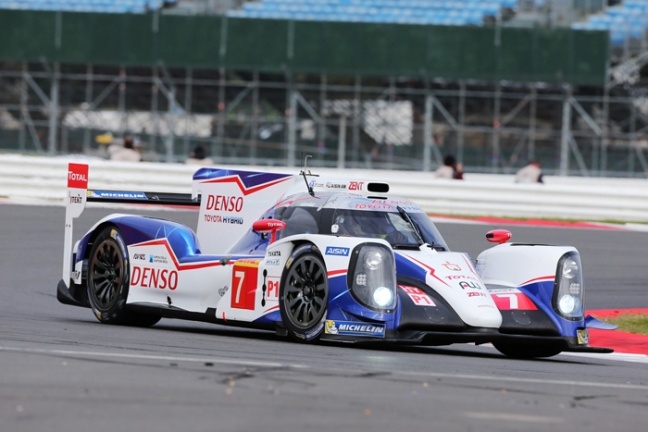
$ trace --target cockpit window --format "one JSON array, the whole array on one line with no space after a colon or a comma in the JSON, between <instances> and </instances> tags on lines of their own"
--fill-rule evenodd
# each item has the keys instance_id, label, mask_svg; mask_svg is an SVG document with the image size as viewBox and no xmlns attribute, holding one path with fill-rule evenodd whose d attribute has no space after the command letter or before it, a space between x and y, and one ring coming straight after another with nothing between
<instances>
[{"instance_id":1,"label":"cockpit window","mask_svg":"<svg viewBox=\"0 0 648 432\"><path fill-rule=\"evenodd\" d=\"M427 243L437 247L447 248L445 242L436 228L425 214L419 213L409 214L409 221L397 212L371 211L365 211L338 209L334 211L330 233L336 235L359 237L380 238L385 240L395 247L418 247L423 243Z\"/></svg>"}]
</instances>

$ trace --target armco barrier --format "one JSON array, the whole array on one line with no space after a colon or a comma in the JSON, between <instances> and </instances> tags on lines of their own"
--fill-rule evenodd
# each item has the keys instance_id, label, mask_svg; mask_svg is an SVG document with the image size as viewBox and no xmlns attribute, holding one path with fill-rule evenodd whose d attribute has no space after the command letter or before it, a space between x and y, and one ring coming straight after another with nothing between
<instances>
[{"instance_id":1,"label":"armco barrier","mask_svg":"<svg viewBox=\"0 0 648 432\"><path fill-rule=\"evenodd\" d=\"M464 181L435 179L433 173L374 170L341 170L312 168L312 172L332 177L387 181L391 186L391 193L413 199L428 213L453 215L598 220L648 222L648 180L636 179L562 177L547 177L544 184L515 184L511 175L466 174ZM132 164L76 157L47 158L12 155L0 155L0 199L21 202L63 205L65 196L67 165L68 161L86 161L90 166L90 188L101 189L130 190L189 193L191 189L191 178L196 167L177 164L142 163ZM227 166L233 168L297 173L300 168L239 166Z\"/></svg>"}]
</instances>

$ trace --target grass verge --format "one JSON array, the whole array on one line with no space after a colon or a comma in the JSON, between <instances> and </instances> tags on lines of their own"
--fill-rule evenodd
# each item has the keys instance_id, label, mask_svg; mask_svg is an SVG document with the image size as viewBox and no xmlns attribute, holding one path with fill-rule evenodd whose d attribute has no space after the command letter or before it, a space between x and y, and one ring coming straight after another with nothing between
<instances>
[{"instance_id":1,"label":"grass verge","mask_svg":"<svg viewBox=\"0 0 648 432\"><path fill-rule=\"evenodd\" d=\"M648 315L644 314L625 314L612 318L607 318L603 321L618 325L618 330L620 331L637 334L648 335Z\"/></svg>"}]
</instances>

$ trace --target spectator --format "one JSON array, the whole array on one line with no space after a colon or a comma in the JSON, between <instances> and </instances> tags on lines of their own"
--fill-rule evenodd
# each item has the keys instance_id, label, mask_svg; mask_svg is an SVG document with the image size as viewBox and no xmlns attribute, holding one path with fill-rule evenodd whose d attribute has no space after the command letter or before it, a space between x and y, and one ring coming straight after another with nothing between
<instances>
[{"instance_id":1,"label":"spectator","mask_svg":"<svg viewBox=\"0 0 648 432\"><path fill-rule=\"evenodd\" d=\"M463 171L462 164L457 162L455 156L449 154L444 157L443 165L438 168L435 172L435 176L438 178L451 179L463 179Z\"/></svg>"},{"instance_id":2,"label":"spectator","mask_svg":"<svg viewBox=\"0 0 648 432\"><path fill-rule=\"evenodd\" d=\"M194 149L190 154L189 158L185 159L185 164L190 165L213 165L213 160L206 156L205 150L203 146L199 144Z\"/></svg>"},{"instance_id":3,"label":"spectator","mask_svg":"<svg viewBox=\"0 0 648 432\"><path fill-rule=\"evenodd\" d=\"M531 160L526 166L517 171L515 178L515 183L543 183L543 174L541 170L539 161L535 160Z\"/></svg>"},{"instance_id":4,"label":"spectator","mask_svg":"<svg viewBox=\"0 0 648 432\"><path fill-rule=\"evenodd\" d=\"M111 152L110 157L111 161L134 162L140 162L142 158L140 152L135 149L135 141L132 135L125 135L123 139L123 146Z\"/></svg>"}]
</instances>

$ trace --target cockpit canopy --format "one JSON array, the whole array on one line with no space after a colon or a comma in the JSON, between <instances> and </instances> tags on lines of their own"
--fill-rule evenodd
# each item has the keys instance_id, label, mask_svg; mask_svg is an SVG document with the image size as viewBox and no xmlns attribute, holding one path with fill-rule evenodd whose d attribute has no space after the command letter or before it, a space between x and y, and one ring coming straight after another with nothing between
<instances>
[{"instance_id":1,"label":"cockpit canopy","mask_svg":"<svg viewBox=\"0 0 648 432\"><path fill-rule=\"evenodd\" d=\"M387 240L395 249L417 249L425 243L438 250L448 250L446 243L434 224L422 209L407 199L395 197L367 197L342 193L318 193L314 198L307 193L290 196L263 215L263 218L272 218L286 222L286 227L277 233L277 240L299 234L313 234L381 239ZM265 249L266 241L260 242L259 235L251 231L231 251L236 252L258 252Z\"/></svg>"}]
</instances>

